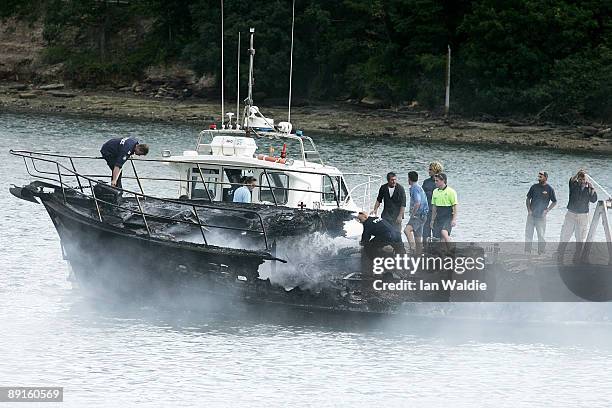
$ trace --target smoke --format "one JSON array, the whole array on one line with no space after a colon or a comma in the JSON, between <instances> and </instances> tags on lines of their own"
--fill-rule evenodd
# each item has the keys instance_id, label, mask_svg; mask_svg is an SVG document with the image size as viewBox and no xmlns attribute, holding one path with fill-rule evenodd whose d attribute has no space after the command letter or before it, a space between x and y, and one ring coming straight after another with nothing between
<instances>
[{"instance_id":1,"label":"smoke","mask_svg":"<svg viewBox=\"0 0 612 408\"><path fill-rule=\"evenodd\" d=\"M138 267L129 266L115 258L115 254L125 254L125 248L108 246L107 242L94 248L66 250L72 254L71 263L77 276L87 278L89 292L106 302L121 298L129 303L137 299L154 299L163 304L189 309L221 310L240 299L240 293L234 292L235 288L227 287L221 291L207 286L204 280L194 280L194 275L201 274L213 275L219 273L208 265L205 257L195 270L166 268L162 265L151 267L144 262ZM333 236L317 232L297 237L281 237L276 242L276 250L273 255L288 262L268 261L262 264L257 271L260 279L265 279L288 290L297 287L317 291L340 280L349 273L361 271L360 254L361 250L356 239ZM612 322L612 307L608 304L552 303L518 303L408 303L399 311L402 315L432 318L476 319L481 321L562 322ZM263 248L263 240L237 231L209 228L206 232L208 244L222 247L254 250ZM202 234L193 229L182 239L203 244ZM88 259L87 253L106 253L113 256ZM152 282L145 290L139 282ZM360 232L357 227L351 235L355 237Z\"/></svg>"},{"instance_id":2,"label":"smoke","mask_svg":"<svg viewBox=\"0 0 612 408\"><path fill-rule=\"evenodd\" d=\"M268 246L276 245L276 250L270 250L272 255L288 262L269 261L260 266L259 271L260 279L270 279L271 283L279 285L289 290L295 287L306 289L316 290L335 277L340 277L352 272L360 272L359 260L361 251L356 238L361 235L362 227L359 222L353 220L345 222L344 230L346 237L333 237L323 232L317 232L296 236L284 236L275 238L273 242L268 242ZM251 250L265 250L263 237L255 234L238 231L230 231L214 227L205 229L206 242L211 245L227 248ZM203 235L196 230L181 236L181 240L200 244L204 244Z\"/></svg>"},{"instance_id":3,"label":"smoke","mask_svg":"<svg viewBox=\"0 0 612 408\"><path fill-rule=\"evenodd\" d=\"M316 232L307 236L295 237L287 237L277 241L276 257L287 260L287 263L275 262L268 262L260 267L260 278L265 279L269 278L272 283L283 286L287 290L297 287L304 289L316 290L333 278L346 275L351 272L359 272L359 246L355 240L343 237L332 237L323 233Z\"/></svg>"}]
</instances>

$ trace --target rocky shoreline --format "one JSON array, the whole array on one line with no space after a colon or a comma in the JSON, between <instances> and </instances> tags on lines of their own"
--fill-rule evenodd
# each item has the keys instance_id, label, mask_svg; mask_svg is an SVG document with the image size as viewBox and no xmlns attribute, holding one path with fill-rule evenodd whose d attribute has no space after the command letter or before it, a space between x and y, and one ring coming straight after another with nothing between
<instances>
[{"instance_id":1,"label":"rocky shoreline","mask_svg":"<svg viewBox=\"0 0 612 408\"><path fill-rule=\"evenodd\" d=\"M346 102L334 102L292 108L292 121L295 128L303 129L307 133L331 133L350 136L399 137L422 141L470 145L488 145L529 148L534 147L565 151L578 152L612 153L612 132L609 125L583 126L572 127L547 124L532 124L515 122L473 121L452 116L447 119L409 108L395 109L377 109ZM91 92L67 89L61 84L50 84L37 87L23 84L0 84L0 112L22 112L92 116L96 117L190 123L206 126L211 123L219 120L219 102L191 97L178 99L175 95L163 95L152 97L139 95L126 88L121 91L101 91ZM260 104L266 115L278 121L286 115L286 107L270 107L265 103ZM226 112L235 110L235 105L227 104Z\"/></svg>"}]
</instances>

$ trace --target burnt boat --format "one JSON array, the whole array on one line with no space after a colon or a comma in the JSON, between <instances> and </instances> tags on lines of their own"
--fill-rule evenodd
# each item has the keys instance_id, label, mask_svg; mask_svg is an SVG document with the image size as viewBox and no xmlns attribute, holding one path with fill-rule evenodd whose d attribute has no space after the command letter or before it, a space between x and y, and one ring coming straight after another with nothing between
<instances>
[{"instance_id":1,"label":"burnt boat","mask_svg":"<svg viewBox=\"0 0 612 408\"><path fill-rule=\"evenodd\" d=\"M25 151L10 151L23 160L29 175L37 180L28 185L10 188L11 193L24 200L43 204L59 235L64 256L71 266L74 279L80 286L129 295L167 293L173 300L190 293L198 299L210 298L311 308L371 312L388 312L401 302L394 296L382 296L372 290L371 277L362 277L362 257L358 248L346 248L341 251L321 251L312 241L312 236L344 237L346 224L359 209L370 207L371 187L381 179L376 175L343 172L324 163L312 139L286 121L275 124L253 105L251 69L248 94L242 118L232 122L233 113L228 113L229 121L222 116L219 128L214 124L200 133L195 148L175 155L164 149L161 159L129 159L123 170L123 189L112 188L103 180L110 180L101 158ZM233 203L233 194L246 176L256 178L258 187L252 192L252 203ZM250 66L254 63L253 33L250 29ZM278 275L292 275L289 283L279 282ZM315 255L303 260L299 253ZM170 192L159 184L172 185Z\"/></svg>"},{"instance_id":2,"label":"burnt boat","mask_svg":"<svg viewBox=\"0 0 612 408\"><path fill-rule=\"evenodd\" d=\"M313 234L322 234L330 238L344 236L344 224L353 219L353 211L341 208L331 210L286 207L281 205L232 203L186 198L162 198L142 192L116 189L90 175L77 172L74 163L78 160L102 160L94 157L79 157L21 151L10 151L14 155L22 157L29 174L40 179L22 187L12 186L9 191L15 196L30 202L43 204L59 234L63 256L70 265L75 283L86 289L127 296L162 296L168 299L196 298L209 305L212 299L235 303L280 305L310 309L381 313L393 312L404 301L396 296L372 291L372 277L363 277L361 251L350 248L331 254L321 254L323 262L307 263L295 259L292 244L301 242L307 245ZM299 285L289 287L273 282L276 269L289 268L304 277ZM124 175L124 186L129 179L141 186L146 179L136 175ZM316 271L318 277L308 282L309 271ZM306 246L302 250L312 252L318 249Z\"/></svg>"},{"instance_id":3,"label":"burnt boat","mask_svg":"<svg viewBox=\"0 0 612 408\"><path fill-rule=\"evenodd\" d=\"M312 310L370 313L394 313L407 301L572 301L587 300L610 301L612 250L611 242L588 242L581 250L586 262L568 263L555 258L534 260L522 255L522 245L495 244L478 247L469 243L456 257L488 255L486 270L469 277L489 284L489 290L483 293L386 291L376 290L376 280L383 279L392 284L404 280L439 282L452 276L444 271L424 271L408 277L393 273L382 277L373 275L372 260L375 256L390 256L360 249L356 241L339 248L329 248L328 242L344 239L348 224L355 223L352 210L341 205L351 202L351 197L341 201L336 194L337 207L330 209L286 206L278 203L242 203L186 196L180 192L196 190L191 184L205 185L210 190L232 184L222 178L217 181L181 177L173 179L161 174L150 177L139 177L136 166L154 165L166 170L178 164L192 169L195 163L172 160L130 160L133 173L123 174L124 184L137 186L138 190L112 188L99 178L108 176L78 172L76 164L87 160L91 169L106 167L101 158L20 151L10 153L23 159L27 172L36 180L25 186L9 188L12 194L23 200L44 205L59 235L63 255L71 267L71 275L78 286L95 295L110 294L126 297L158 297L179 304L187 299L189 307L199 304L208 309L240 304L294 307ZM295 194L326 199L329 191L305 190L300 186L278 186L268 184L260 187L290 198ZM145 183L160 181L179 184L179 194L176 198L144 193ZM612 202L599 201L588 237L601 222L609 239L607 214ZM294 169L284 167L283 172L290 178ZM430 245L428 255L434 255L439 248ZM198 166L211 165L199 160Z\"/></svg>"}]
</instances>

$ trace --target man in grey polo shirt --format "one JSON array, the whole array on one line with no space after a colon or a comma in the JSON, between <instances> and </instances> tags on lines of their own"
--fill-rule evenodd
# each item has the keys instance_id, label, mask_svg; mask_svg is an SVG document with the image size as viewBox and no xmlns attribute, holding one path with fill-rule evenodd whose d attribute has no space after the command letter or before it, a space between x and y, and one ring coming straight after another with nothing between
<instances>
[{"instance_id":1,"label":"man in grey polo shirt","mask_svg":"<svg viewBox=\"0 0 612 408\"><path fill-rule=\"evenodd\" d=\"M538 183L532 185L527 195L526 201L526 205L528 213L525 231L525 253L531 254L534 229L537 233L538 239L538 254L544 253L546 244L545 238L546 222L546 217L549 211L556 205L557 201L554 189L548 183L548 173L541 170L538 174Z\"/></svg>"}]
</instances>

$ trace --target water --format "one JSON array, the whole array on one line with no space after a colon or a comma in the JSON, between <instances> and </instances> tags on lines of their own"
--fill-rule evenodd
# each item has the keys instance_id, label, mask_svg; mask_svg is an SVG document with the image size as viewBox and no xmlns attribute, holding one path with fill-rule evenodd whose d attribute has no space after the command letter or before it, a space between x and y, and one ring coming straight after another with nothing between
<instances>
[{"instance_id":1,"label":"water","mask_svg":"<svg viewBox=\"0 0 612 408\"><path fill-rule=\"evenodd\" d=\"M609 306L600 304L578 305L464 305L451 316L444 316L435 305L416 306L412 314L390 318L355 320L342 316L321 316L283 311L276 314L190 312L157 305L120 304L85 298L66 281L69 271L61 256L59 240L44 208L11 197L7 185L28 183L22 162L7 153L10 147L97 155L99 146L110 137L133 135L147 140L156 156L163 147L177 152L193 147L198 129L187 126L135 123L55 117L1 114L0 119L0 173L6 185L0 192L2 215L0 229L4 266L0 279L0 385L35 385L64 386L65 407L100 406L131 406L140 403L150 406L370 406L384 401L386 406L608 406L612 396L612 387L609 383L612 349ZM361 139L317 137L318 147L326 159L345 171L372 171L372 162L380 175L395 169L403 183L408 170L425 170L428 160L442 160L460 200L459 227L453 232L459 240L520 240L525 219L524 196L540 168L547 170L561 203L550 215L547 236L551 241L558 237L567 197L567 179L580 167L586 167L603 186L612 186L610 157L566 154L537 149L511 150L423 144L397 139Z\"/></svg>"}]
</instances>

